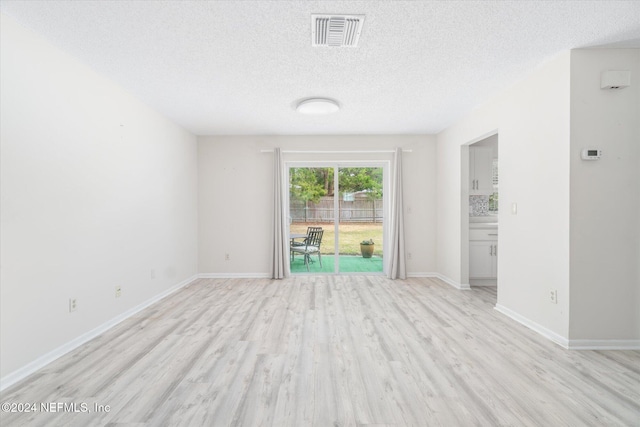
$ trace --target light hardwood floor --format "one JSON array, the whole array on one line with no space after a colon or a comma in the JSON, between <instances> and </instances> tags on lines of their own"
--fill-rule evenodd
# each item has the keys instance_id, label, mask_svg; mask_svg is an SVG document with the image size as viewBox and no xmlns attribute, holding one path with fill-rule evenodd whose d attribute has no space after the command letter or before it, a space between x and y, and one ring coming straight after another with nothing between
<instances>
[{"instance_id":1,"label":"light hardwood floor","mask_svg":"<svg viewBox=\"0 0 640 427\"><path fill-rule=\"evenodd\" d=\"M495 287L460 291L432 278L391 281L381 276L306 276L277 281L264 279L205 279L197 281L53 363L1 394L1 402L50 402L85 403L91 412L96 404L110 406L110 412L0 414L2 426L47 425L87 425L282 426L629 426L640 425L640 351L566 351L494 310Z\"/></svg>"}]
</instances>

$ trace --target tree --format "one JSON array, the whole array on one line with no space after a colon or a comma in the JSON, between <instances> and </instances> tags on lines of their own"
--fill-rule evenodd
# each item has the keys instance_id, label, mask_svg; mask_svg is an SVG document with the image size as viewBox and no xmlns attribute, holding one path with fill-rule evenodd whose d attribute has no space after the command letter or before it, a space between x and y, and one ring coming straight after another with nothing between
<instances>
[{"instance_id":1,"label":"tree","mask_svg":"<svg viewBox=\"0 0 640 427\"><path fill-rule=\"evenodd\" d=\"M340 191L344 193L366 192L369 199L376 199L382 197L382 168L356 167L358 168L343 168L339 169L339 183Z\"/></svg>"},{"instance_id":2,"label":"tree","mask_svg":"<svg viewBox=\"0 0 640 427\"><path fill-rule=\"evenodd\" d=\"M327 195L332 196L334 193L334 179L333 168L304 168L291 168L290 173L290 192L293 199L317 203L321 197ZM341 193L345 193L366 192L368 198L372 200L382 198L382 168L360 167L354 167L352 168L339 168L339 185Z\"/></svg>"},{"instance_id":3,"label":"tree","mask_svg":"<svg viewBox=\"0 0 640 427\"><path fill-rule=\"evenodd\" d=\"M320 184L317 173L316 168L290 168L290 194L292 199L301 200L305 202L311 201L317 203L321 197L327 194L327 192L324 187L324 183Z\"/></svg>"},{"instance_id":4,"label":"tree","mask_svg":"<svg viewBox=\"0 0 640 427\"><path fill-rule=\"evenodd\" d=\"M313 168L315 173L318 178L319 182L321 182L325 191L328 196L334 196L334 179L333 168Z\"/></svg>"}]
</instances>

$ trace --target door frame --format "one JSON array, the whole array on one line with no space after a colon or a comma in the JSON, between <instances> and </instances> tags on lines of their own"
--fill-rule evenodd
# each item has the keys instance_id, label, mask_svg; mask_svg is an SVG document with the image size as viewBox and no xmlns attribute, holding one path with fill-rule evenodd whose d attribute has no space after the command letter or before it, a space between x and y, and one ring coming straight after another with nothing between
<instances>
[{"instance_id":1,"label":"door frame","mask_svg":"<svg viewBox=\"0 0 640 427\"><path fill-rule=\"evenodd\" d=\"M389 226L391 198L390 171L391 162L388 160L336 160L298 161L293 160L284 162L287 190L285 193L284 201L288 219L286 229L286 234L290 235L290 230L291 218L289 214L290 206L289 192L290 172L291 168L315 167L334 168L334 188L339 191L339 180L338 169L342 167L361 167L382 168L383 172L383 271L381 274L387 275L387 259L384 255L389 253L390 245ZM334 267L333 273L296 273L299 274L330 274L353 275L363 275L365 272L339 272L339 196L334 196Z\"/></svg>"},{"instance_id":2,"label":"door frame","mask_svg":"<svg viewBox=\"0 0 640 427\"><path fill-rule=\"evenodd\" d=\"M460 244L460 285L461 289L471 289L469 276L470 252L470 244L469 237L470 233L469 206L469 196L471 191L469 187L470 171L470 154L469 150L471 145L497 135L498 137L498 145L500 144L499 129L496 128L482 135L468 141L460 146L460 162L461 166L460 173L461 200L460 207L460 227L461 231L460 236L461 237ZM499 293L499 279L496 286Z\"/></svg>"}]
</instances>

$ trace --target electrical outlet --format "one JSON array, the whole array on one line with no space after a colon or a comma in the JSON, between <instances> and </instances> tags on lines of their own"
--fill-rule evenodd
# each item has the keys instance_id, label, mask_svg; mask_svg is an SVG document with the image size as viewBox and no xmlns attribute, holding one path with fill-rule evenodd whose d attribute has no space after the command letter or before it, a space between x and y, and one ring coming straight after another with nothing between
<instances>
[{"instance_id":1,"label":"electrical outlet","mask_svg":"<svg viewBox=\"0 0 640 427\"><path fill-rule=\"evenodd\" d=\"M155 279L156 278L156 274L155 269L151 269L150 273L150 277L151 279Z\"/></svg>"},{"instance_id":2,"label":"electrical outlet","mask_svg":"<svg viewBox=\"0 0 640 427\"><path fill-rule=\"evenodd\" d=\"M225 261L230 261L230 255L229 253L225 253Z\"/></svg>"},{"instance_id":3,"label":"electrical outlet","mask_svg":"<svg viewBox=\"0 0 640 427\"><path fill-rule=\"evenodd\" d=\"M407 259L410 260L412 259L412 254L413 253L409 252L407 254Z\"/></svg>"},{"instance_id":4,"label":"electrical outlet","mask_svg":"<svg viewBox=\"0 0 640 427\"><path fill-rule=\"evenodd\" d=\"M115 297L117 298L121 297L122 290L121 286L116 286L115 289Z\"/></svg>"},{"instance_id":5,"label":"electrical outlet","mask_svg":"<svg viewBox=\"0 0 640 427\"><path fill-rule=\"evenodd\" d=\"M557 290L552 290L550 293L550 299L552 303L557 304Z\"/></svg>"},{"instance_id":6,"label":"electrical outlet","mask_svg":"<svg viewBox=\"0 0 640 427\"><path fill-rule=\"evenodd\" d=\"M77 299L75 298L70 298L69 301L69 312L73 312L77 310Z\"/></svg>"}]
</instances>

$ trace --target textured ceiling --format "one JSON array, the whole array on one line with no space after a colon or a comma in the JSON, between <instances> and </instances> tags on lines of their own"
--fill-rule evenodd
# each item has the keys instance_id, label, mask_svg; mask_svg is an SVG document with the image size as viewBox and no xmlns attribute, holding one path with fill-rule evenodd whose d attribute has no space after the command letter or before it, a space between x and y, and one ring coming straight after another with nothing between
<instances>
[{"instance_id":1,"label":"textured ceiling","mask_svg":"<svg viewBox=\"0 0 640 427\"><path fill-rule=\"evenodd\" d=\"M505 87L518 81L544 61L567 49L600 46L640 48L640 2L592 1L363 1L47 1L1 1L0 10L119 84L163 114L198 135L235 134L412 134L440 132ZM365 14L365 22L358 48L311 48L310 14L314 13ZM342 104L342 110L334 115L310 117L294 112L295 101L312 96L334 97Z\"/></svg>"}]
</instances>

